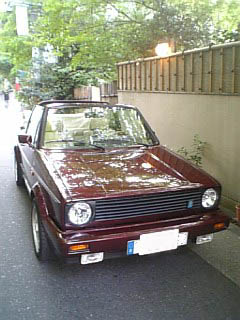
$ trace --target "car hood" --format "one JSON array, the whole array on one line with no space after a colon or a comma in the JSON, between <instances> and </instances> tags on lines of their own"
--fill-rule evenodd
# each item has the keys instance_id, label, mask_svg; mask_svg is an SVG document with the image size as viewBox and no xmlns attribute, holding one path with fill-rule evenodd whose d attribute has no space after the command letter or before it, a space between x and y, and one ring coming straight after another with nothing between
<instances>
[{"instance_id":1,"label":"car hood","mask_svg":"<svg viewBox=\"0 0 240 320\"><path fill-rule=\"evenodd\" d=\"M126 196L135 194L146 193L159 192L167 190L175 190L200 187L198 183L192 183L184 178L183 176L157 157L157 148L145 149L126 149L108 152L97 151L91 152L67 151L44 151L45 155L53 168L52 173L58 175L63 183L69 196L72 200L81 199L86 199L106 197L111 197L125 194Z\"/></svg>"}]
</instances>

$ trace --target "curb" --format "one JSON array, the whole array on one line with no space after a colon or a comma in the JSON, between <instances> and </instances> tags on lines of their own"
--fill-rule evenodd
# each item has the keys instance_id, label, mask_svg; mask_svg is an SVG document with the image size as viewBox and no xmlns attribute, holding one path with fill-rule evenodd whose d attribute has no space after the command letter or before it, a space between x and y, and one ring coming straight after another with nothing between
<instances>
[{"instance_id":1,"label":"curb","mask_svg":"<svg viewBox=\"0 0 240 320\"><path fill-rule=\"evenodd\" d=\"M222 206L220 206L220 209L229 217L230 221L230 223L231 223L239 227L240 227L240 221L238 221L235 215L235 212L231 210L229 210L229 209Z\"/></svg>"},{"instance_id":2,"label":"curb","mask_svg":"<svg viewBox=\"0 0 240 320\"><path fill-rule=\"evenodd\" d=\"M239 227L240 227L240 221L239 221L235 218L230 218L230 222Z\"/></svg>"}]
</instances>

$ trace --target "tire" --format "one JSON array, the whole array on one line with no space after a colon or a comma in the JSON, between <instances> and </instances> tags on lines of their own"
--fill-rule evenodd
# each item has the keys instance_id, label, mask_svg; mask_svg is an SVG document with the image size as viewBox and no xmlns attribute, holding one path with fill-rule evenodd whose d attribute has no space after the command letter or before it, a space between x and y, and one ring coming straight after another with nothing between
<instances>
[{"instance_id":1,"label":"tire","mask_svg":"<svg viewBox=\"0 0 240 320\"><path fill-rule=\"evenodd\" d=\"M52 248L51 248L49 240L43 226L36 202L34 199L32 203L31 218L32 234L33 238L33 242L35 254L37 256L38 260L43 262L46 261L53 260L54 256L54 254Z\"/></svg>"},{"instance_id":2,"label":"tire","mask_svg":"<svg viewBox=\"0 0 240 320\"><path fill-rule=\"evenodd\" d=\"M24 182L22 171L21 167L16 157L16 156L15 154L14 161L14 167L15 177L15 181L17 186L24 186L25 183Z\"/></svg>"}]
</instances>

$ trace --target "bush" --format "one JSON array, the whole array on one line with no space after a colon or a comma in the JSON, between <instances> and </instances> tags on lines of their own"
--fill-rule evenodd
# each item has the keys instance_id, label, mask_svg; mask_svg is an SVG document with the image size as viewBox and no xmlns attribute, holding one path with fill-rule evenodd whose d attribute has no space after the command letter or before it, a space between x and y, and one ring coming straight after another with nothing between
<instances>
[{"instance_id":1,"label":"bush","mask_svg":"<svg viewBox=\"0 0 240 320\"><path fill-rule=\"evenodd\" d=\"M74 70L70 67L64 67L59 63L57 64L45 64L41 66L40 70L32 74L33 75L29 74L21 83L21 90L18 94L18 99L29 106L30 108L34 105L40 101L44 100L55 99L74 99L74 88L81 86L92 85L96 85L99 80L97 76L99 74L99 70L97 73L94 69L80 69Z\"/></svg>"},{"instance_id":2,"label":"bush","mask_svg":"<svg viewBox=\"0 0 240 320\"><path fill-rule=\"evenodd\" d=\"M177 150L177 152L188 160L192 162L196 165L200 167L202 166L202 158L204 150L204 149L206 146L207 142L203 141L201 141L198 134L195 134L193 139L192 148L189 150L188 151L185 147L181 147L181 148Z\"/></svg>"}]
</instances>

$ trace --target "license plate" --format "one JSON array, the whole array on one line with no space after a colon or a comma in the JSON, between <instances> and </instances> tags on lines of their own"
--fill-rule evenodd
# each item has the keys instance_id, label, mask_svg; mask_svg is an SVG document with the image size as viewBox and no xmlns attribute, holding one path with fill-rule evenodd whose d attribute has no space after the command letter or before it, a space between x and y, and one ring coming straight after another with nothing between
<instances>
[{"instance_id":1,"label":"license plate","mask_svg":"<svg viewBox=\"0 0 240 320\"><path fill-rule=\"evenodd\" d=\"M169 230L153 233L145 234L140 235L140 239L138 240L128 241L127 252L128 255L136 254L143 255L172 250L177 249L178 246L187 244L188 234L189 233L185 232L179 233L179 229L175 229Z\"/></svg>"}]
</instances>

